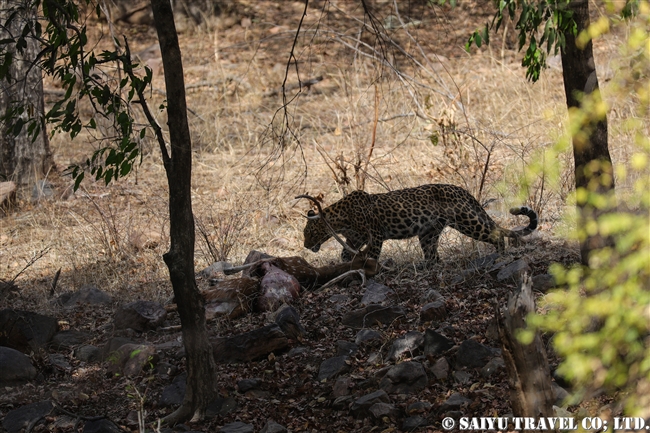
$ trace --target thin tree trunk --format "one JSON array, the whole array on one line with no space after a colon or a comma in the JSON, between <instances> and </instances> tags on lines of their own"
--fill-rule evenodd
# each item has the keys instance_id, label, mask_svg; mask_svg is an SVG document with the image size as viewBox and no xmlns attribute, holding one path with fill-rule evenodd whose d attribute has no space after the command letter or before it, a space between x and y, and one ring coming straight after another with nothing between
<instances>
[{"instance_id":1,"label":"thin tree trunk","mask_svg":"<svg viewBox=\"0 0 650 433\"><path fill-rule=\"evenodd\" d=\"M576 190L583 189L592 193L604 194L610 197L614 192L614 182L611 157L608 149L607 118L597 119L592 118L582 126L581 131L573 137L573 149L574 153ZM576 36L570 31L566 31L566 45L562 50L561 54L565 92L569 114L574 110L581 107L581 95L591 95L599 89L592 44L591 40L581 49L576 44ZM573 12L578 35L590 25L588 0L575 0L570 2L569 7ZM581 241L581 259L583 264L587 266L590 252L607 244L607 240L598 234L592 235ZM604 210L598 209L589 203L578 200L579 223L582 228L589 221L599 216Z\"/></svg>"},{"instance_id":2,"label":"thin tree trunk","mask_svg":"<svg viewBox=\"0 0 650 433\"><path fill-rule=\"evenodd\" d=\"M216 368L210 343L208 339L203 299L200 295L195 280L194 263L195 230L191 199L191 169L192 159L190 135L187 117L182 61L172 10L169 0L152 0L151 3L162 55L166 87L168 120L171 148L171 158L163 158L168 180L170 200L170 249L163 257L168 267L181 322L187 362L187 386L184 402L178 410L164 419L171 424L191 418L195 421L202 419L207 405L217 396L216 377Z\"/></svg>"},{"instance_id":3,"label":"thin tree trunk","mask_svg":"<svg viewBox=\"0 0 650 433\"><path fill-rule=\"evenodd\" d=\"M31 38L26 38L27 46L23 54L15 52L13 61L9 71L10 81L3 80L0 84L0 116L15 105L24 105L26 109L21 119L26 122L30 119L35 119L39 122L41 131L35 140L28 136L27 126L23 127L20 133L16 135L9 133L7 125L0 126L0 181L7 179L12 180L19 185L23 185L31 183L46 176L54 166L53 160L45 127L42 74L40 68L32 64L39 51L39 42ZM13 20L8 31L14 36L19 35L26 21L35 19L35 12L20 12L17 18ZM0 0L0 19L3 23L7 20L9 13L9 8L20 6L21 2L9 0ZM7 37L9 33L5 31L0 32L2 38Z\"/></svg>"}]
</instances>

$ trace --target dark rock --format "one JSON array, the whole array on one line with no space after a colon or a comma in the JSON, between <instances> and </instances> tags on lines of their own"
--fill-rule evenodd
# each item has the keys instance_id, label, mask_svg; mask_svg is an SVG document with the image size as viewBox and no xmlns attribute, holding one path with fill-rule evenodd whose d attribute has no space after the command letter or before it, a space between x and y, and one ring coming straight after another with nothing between
<instances>
[{"instance_id":1,"label":"dark rock","mask_svg":"<svg viewBox=\"0 0 650 433\"><path fill-rule=\"evenodd\" d=\"M332 378L340 374L348 372L350 370L350 366L346 363L348 356L337 356L324 360L321 364L319 369L318 378L319 381Z\"/></svg>"},{"instance_id":2,"label":"dark rock","mask_svg":"<svg viewBox=\"0 0 650 433\"><path fill-rule=\"evenodd\" d=\"M462 385L466 385L471 383L472 379L472 375L469 373L465 371L455 371L451 374L456 382Z\"/></svg>"},{"instance_id":3,"label":"dark rock","mask_svg":"<svg viewBox=\"0 0 650 433\"><path fill-rule=\"evenodd\" d=\"M365 308L347 313L342 319L343 325L354 328L366 328L378 324L390 324L402 317L406 316L406 310L400 306L369 305Z\"/></svg>"},{"instance_id":4,"label":"dark rock","mask_svg":"<svg viewBox=\"0 0 650 433\"><path fill-rule=\"evenodd\" d=\"M496 261L499 257L499 253L494 253L487 256L480 257L476 259L469 263L468 267L464 270L452 280L452 284L458 284L476 275L487 271L492 269Z\"/></svg>"},{"instance_id":5,"label":"dark rock","mask_svg":"<svg viewBox=\"0 0 650 433\"><path fill-rule=\"evenodd\" d=\"M262 384L262 380L257 378L254 378L250 379L243 379L239 381L238 381L237 385L239 392L244 393L251 390L259 388Z\"/></svg>"},{"instance_id":6,"label":"dark rock","mask_svg":"<svg viewBox=\"0 0 650 433\"><path fill-rule=\"evenodd\" d=\"M337 410L343 410L349 407L350 403L354 398L352 395L345 395L347 396L342 396L335 399L332 404L332 409Z\"/></svg>"},{"instance_id":7,"label":"dark rock","mask_svg":"<svg viewBox=\"0 0 650 433\"><path fill-rule=\"evenodd\" d=\"M283 433L287 432L287 428L279 424L272 420L267 420L267 422L264 426L260 432L261 433Z\"/></svg>"},{"instance_id":8,"label":"dark rock","mask_svg":"<svg viewBox=\"0 0 650 433\"><path fill-rule=\"evenodd\" d=\"M52 339L51 346L55 349L72 349L83 344L92 338L91 334L87 332L76 330L67 330L56 333Z\"/></svg>"},{"instance_id":9,"label":"dark rock","mask_svg":"<svg viewBox=\"0 0 650 433\"><path fill-rule=\"evenodd\" d=\"M106 361L112 353L118 350L122 345L129 344L135 344L131 339L123 337L114 337L107 341L101 350L100 357L100 361Z\"/></svg>"},{"instance_id":10,"label":"dark rock","mask_svg":"<svg viewBox=\"0 0 650 433\"><path fill-rule=\"evenodd\" d=\"M122 433L121 429L111 421L107 419L99 419L101 420L87 421L84 426L83 433Z\"/></svg>"},{"instance_id":11,"label":"dark rock","mask_svg":"<svg viewBox=\"0 0 650 433\"><path fill-rule=\"evenodd\" d=\"M458 393L454 393L444 402L440 405L440 410L444 412L449 410L458 409L471 403L473 401L464 397Z\"/></svg>"},{"instance_id":12,"label":"dark rock","mask_svg":"<svg viewBox=\"0 0 650 433\"><path fill-rule=\"evenodd\" d=\"M406 410L409 415L417 413L423 413L427 412L432 409L432 405L430 402L426 401L417 401L419 402L415 402L408 405Z\"/></svg>"},{"instance_id":13,"label":"dark rock","mask_svg":"<svg viewBox=\"0 0 650 433\"><path fill-rule=\"evenodd\" d=\"M361 306L367 306L373 304L382 304L387 301L389 297L395 293L392 289L371 279L367 283L365 292L360 303Z\"/></svg>"},{"instance_id":14,"label":"dark rock","mask_svg":"<svg viewBox=\"0 0 650 433\"><path fill-rule=\"evenodd\" d=\"M423 366L417 362L410 361L401 363L389 369L385 376L380 382L379 386L388 393L407 394L412 394L421 391L427 386L428 382L427 376Z\"/></svg>"},{"instance_id":15,"label":"dark rock","mask_svg":"<svg viewBox=\"0 0 650 433\"><path fill-rule=\"evenodd\" d=\"M520 280L521 275L525 272L530 272L530 267L525 259L520 259L511 263L500 270L497 275L497 280L500 281L511 280L515 282L521 281Z\"/></svg>"},{"instance_id":16,"label":"dark rock","mask_svg":"<svg viewBox=\"0 0 650 433\"><path fill-rule=\"evenodd\" d=\"M139 300L126 305L122 307L115 313L114 322L116 329L125 329L129 328L139 332L156 329L163 323L167 315L167 311L158 302Z\"/></svg>"},{"instance_id":17,"label":"dark rock","mask_svg":"<svg viewBox=\"0 0 650 433\"><path fill-rule=\"evenodd\" d=\"M407 432L412 431L420 427L424 427L429 424L427 420L421 416L415 415L416 416L411 416L404 419L402 423L402 430Z\"/></svg>"},{"instance_id":18,"label":"dark rock","mask_svg":"<svg viewBox=\"0 0 650 433\"><path fill-rule=\"evenodd\" d=\"M274 321L281 329L284 334L289 338L296 340L303 336L307 332L301 324L299 315L295 308L285 304L276 311Z\"/></svg>"},{"instance_id":19,"label":"dark rock","mask_svg":"<svg viewBox=\"0 0 650 433\"><path fill-rule=\"evenodd\" d=\"M379 390L372 393L363 396L355 400L350 407L351 414L357 418L362 418L368 415L368 411L371 406L377 403L390 403L390 399L387 393L383 390Z\"/></svg>"},{"instance_id":20,"label":"dark rock","mask_svg":"<svg viewBox=\"0 0 650 433\"><path fill-rule=\"evenodd\" d=\"M171 384L164 388L160 398L159 405L162 407L173 407L181 405L184 399L185 394L186 390L186 386L187 374L183 373L174 378Z\"/></svg>"},{"instance_id":21,"label":"dark rock","mask_svg":"<svg viewBox=\"0 0 650 433\"><path fill-rule=\"evenodd\" d=\"M88 362L98 362L101 358L101 351L98 347L91 345L82 346L75 350L74 356L81 361Z\"/></svg>"},{"instance_id":22,"label":"dark rock","mask_svg":"<svg viewBox=\"0 0 650 433\"><path fill-rule=\"evenodd\" d=\"M369 415L376 420L382 420L387 417L392 421L395 422L399 415L399 411L395 407L394 405L390 403L378 402L369 407L368 410Z\"/></svg>"},{"instance_id":23,"label":"dark rock","mask_svg":"<svg viewBox=\"0 0 650 433\"><path fill-rule=\"evenodd\" d=\"M290 358L296 357L302 354L309 352L309 348L304 346L299 346L291 349L287 352L286 356Z\"/></svg>"},{"instance_id":24,"label":"dark rock","mask_svg":"<svg viewBox=\"0 0 650 433\"><path fill-rule=\"evenodd\" d=\"M112 303L113 301L112 297L107 293L94 286L83 286L75 292L67 293L62 294L58 299L58 301L64 308L71 308L81 304L94 305L107 305Z\"/></svg>"},{"instance_id":25,"label":"dark rock","mask_svg":"<svg viewBox=\"0 0 650 433\"><path fill-rule=\"evenodd\" d=\"M552 389L554 396L555 400L554 405L560 407L564 407L566 404L566 399L570 396L569 392L560 386L555 382L551 382Z\"/></svg>"},{"instance_id":26,"label":"dark rock","mask_svg":"<svg viewBox=\"0 0 650 433\"><path fill-rule=\"evenodd\" d=\"M12 348L25 353L35 352L44 348L50 341L58 329L57 319L31 312L11 309L2 309L0 313L0 346Z\"/></svg>"},{"instance_id":27,"label":"dark rock","mask_svg":"<svg viewBox=\"0 0 650 433\"><path fill-rule=\"evenodd\" d=\"M430 289L425 292L425 294L421 297L421 301L425 303L427 302L431 302L439 300L443 300L445 299L443 295L437 290L433 289Z\"/></svg>"},{"instance_id":28,"label":"dark rock","mask_svg":"<svg viewBox=\"0 0 650 433\"><path fill-rule=\"evenodd\" d=\"M448 316L446 308L446 302L443 300L436 300L426 304L421 308L420 315L420 322L440 321L444 320Z\"/></svg>"},{"instance_id":29,"label":"dark rock","mask_svg":"<svg viewBox=\"0 0 650 433\"><path fill-rule=\"evenodd\" d=\"M252 424L248 424L241 422L235 422L224 425L218 432L225 433L254 433L254 427Z\"/></svg>"},{"instance_id":30,"label":"dark rock","mask_svg":"<svg viewBox=\"0 0 650 433\"><path fill-rule=\"evenodd\" d=\"M549 274L542 274L532 277L533 290L538 291L544 293L551 289L552 289L558 286L553 275Z\"/></svg>"},{"instance_id":31,"label":"dark rock","mask_svg":"<svg viewBox=\"0 0 650 433\"><path fill-rule=\"evenodd\" d=\"M273 352L282 350L288 347L289 343L286 336L277 324L272 324L248 332L228 337L221 337L211 340L215 362L228 364L238 362L247 362L264 357Z\"/></svg>"},{"instance_id":32,"label":"dark rock","mask_svg":"<svg viewBox=\"0 0 650 433\"><path fill-rule=\"evenodd\" d=\"M338 340L337 343L338 348L336 356L348 356L350 357L355 356L359 349L358 346L354 343L343 340Z\"/></svg>"},{"instance_id":33,"label":"dark rock","mask_svg":"<svg viewBox=\"0 0 650 433\"><path fill-rule=\"evenodd\" d=\"M442 354L453 347L453 342L446 337L431 329L426 329L424 337L424 354L428 356L437 356Z\"/></svg>"},{"instance_id":34,"label":"dark rock","mask_svg":"<svg viewBox=\"0 0 650 433\"><path fill-rule=\"evenodd\" d=\"M113 375L118 373L130 377L137 376L145 368L157 364L158 356L154 346L146 344L124 344L116 351L111 354L108 359L109 364L108 368L108 372Z\"/></svg>"},{"instance_id":35,"label":"dark rock","mask_svg":"<svg viewBox=\"0 0 650 433\"><path fill-rule=\"evenodd\" d=\"M219 416L224 416L233 411L237 409L237 404L236 400L232 397L222 398L220 397L210 402L206 408L206 418L210 419Z\"/></svg>"},{"instance_id":36,"label":"dark rock","mask_svg":"<svg viewBox=\"0 0 650 433\"><path fill-rule=\"evenodd\" d=\"M505 364L503 358L499 357L495 357L490 360L486 365L481 368L480 373L482 377L487 378L491 376L496 372L500 370L505 368Z\"/></svg>"},{"instance_id":37,"label":"dark rock","mask_svg":"<svg viewBox=\"0 0 650 433\"><path fill-rule=\"evenodd\" d=\"M63 354L55 353L47 355L52 366L62 371L67 372L71 371L72 367Z\"/></svg>"},{"instance_id":38,"label":"dark rock","mask_svg":"<svg viewBox=\"0 0 650 433\"><path fill-rule=\"evenodd\" d=\"M424 344L424 338L423 334L417 331L409 331L409 332L393 341L390 351L387 357L388 361L394 361L399 359L402 355L407 354L411 356Z\"/></svg>"},{"instance_id":39,"label":"dark rock","mask_svg":"<svg viewBox=\"0 0 650 433\"><path fill-rule=\"evenodd\" d=\"M491 358L499 352L497 350L483 345L472 339L470 339L465 341L459 346L456 357L456 364L458 367L481 368L486 365L490 358Z\"/></svg>"},{"instance_id":40,"label":"dark rock","mask_svg":"<svg viewBox=\"0 0 650 433\"><path fill-rule=\"evenodd\" d=\"M442 357L435 362L431 367L430 370L438 380L445 380L448 376L450 367L446 359L447 358Z\"/></svg>"},{"instance_id":41,"label":"dark rock","mask_svg":"<svg viewBox=\"0 0 650 433\"><path fill-rule=\"evenodd\" d=\"M382 340L382 335L378 332L373 330L367 329L362 329L356 334L355 341L355 345L367 344L380 343Z\"/></svg>"},{"instance_id":42,"label":"dark rock","mask_svg":"<svg viewBox=\"0 0 650 433\"><path fill-rule=\"evenodd\" d=\"M334 398L337 398L346 395L350 394L351 379L348 377L339 377L336 381L332 387L332 394Z\"/></svg>"},{"instance_id":43,"label":"dark rock","mask_svg":"<svg viewBox=\"0 0 650 433\"><path fill-rule=\"evenodd\" d=\"M44 401L30 404L19 407L8 412L2 421L3 428L9 433L18 433L27 427L31 425L33 426L40 420L51 413L54 407L54 406L51 400Z\"/></svg>"},{"instance_id":44,"label":"dark rock","mask_svg":"<svg viewBox=\"0 0 650 433\"><path fill-rule=\"evenodd\" d=\"M38 373L31 363L30 359L25 355L23 353L11 348L0 346L0 386L11 386L23 384L32 380L36 377Z\"/></svg>"}]
</instances>

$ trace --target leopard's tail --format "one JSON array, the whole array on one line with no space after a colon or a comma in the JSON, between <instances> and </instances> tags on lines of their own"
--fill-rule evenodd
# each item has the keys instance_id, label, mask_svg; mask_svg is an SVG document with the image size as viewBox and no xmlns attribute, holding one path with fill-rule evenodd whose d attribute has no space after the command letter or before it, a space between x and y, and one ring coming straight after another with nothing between
<instances>
[{"instance_id":1,"label":"leopard's tail","mask_svg":"<svg viewBox=\"0 0 650 433\"><path fill-rule=\"evenodd\" d=\"M529 222L528 226L522 229L516 230L507 230L506 236L511 237L519 237L528 235L534 231L537 227L538 223L538 215L534 210L529 207L525 206L511 208L509 212L513 215L524 215L529 217Z\"/></svg>"}]
</instances>

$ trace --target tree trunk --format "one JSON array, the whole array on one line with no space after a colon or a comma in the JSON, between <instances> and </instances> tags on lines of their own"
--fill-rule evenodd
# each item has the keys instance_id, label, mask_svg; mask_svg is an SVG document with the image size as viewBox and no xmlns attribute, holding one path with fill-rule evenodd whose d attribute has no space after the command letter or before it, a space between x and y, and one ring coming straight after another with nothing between
<instances>
[{"instance_id":1,"label":"tree trunk","mask_svg":"<svg viewBox=\"0 0 650 433\"><path fill-rule=\"evenodd\" d=\"M191 200L191 169L192 159L190 135L187 117L182 61L172 10L169 0L156 0L151 3L163 61L167 99L168 124L170 134L171 158L163 150L163 159L168 179L170 202L170 249L163 257L168 267L180 318L187 362L187 386L184 401L180 408L164 419L171 424L191 418L194 422L203 418L206 406L217 396L216 377L216 367L207 333L204 305L195 281L194 265L195 230Z\"/></svg>"},{"instance_id":2,"label":"tree trunk","mask_svg":"<svg viewBox=\"0 0 650 433\"><path fill-rule=\"evenodd\" d=\"M607 118L594 118L595 114L590 114L589 118L582 126L580 131L573 138L576 190L584 189L590 194L602 194L608 197L614 194L614 182L611 157L608 149ZM599 89L591 40L581 49L576 44L576 37L590 25L588 0L574 0L569 3L577 28L576 35L569 31L565 32L566 44L561 53L565 93L570 116L574 110L580 108L582 96L596 96ZM584 228L587 222L596 218L607 210L596 208L586 200L578 198L578 226ZM608 241L596 233L581 240L581 262L587 266L590 252L606 245Z\"/></svg>"},{"instance_id":3,"label":"tree trunk","mask_svg":"<svg viewBox=\"0 0 650 433\"><path fill-rule=\"evenodd\" d=\"M27 46L23 54L14 51L14 58L9 70L10 81L2 80L0 84L0 117L15 105L22 105L27 108L21 118L25 122L31 119L36 119L40 126L40 133L35 140L28 136L27 126L23 127L20 133L16 135L9 133L7 125L3 124L0 128L0 180L12 180L19 185L24 185L46 176L54 166L53 160L45 127L42 74L40 68L32 64L40 49L39 42L31 38L26 38ZM8 31L0 31L1 38L20 35L26 21L35 19L35 13L22 11L12 22ZM5 23L10 13L9 8L20 6L23 2L12 0L0 0L0 20Z\"/></svg>"}]
</instances>

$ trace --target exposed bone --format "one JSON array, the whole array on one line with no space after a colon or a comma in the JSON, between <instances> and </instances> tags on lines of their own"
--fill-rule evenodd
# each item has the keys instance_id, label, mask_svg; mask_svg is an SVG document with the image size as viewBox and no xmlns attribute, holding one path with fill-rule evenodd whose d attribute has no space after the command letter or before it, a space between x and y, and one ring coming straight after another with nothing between
<instances>
[{"instance_id":1,"label":"exposed bone","mask_svg":"<svg viewBox=\"0 0 650 433\"><path fill-rule=\"evenodd\" d=\"M315 291L319 291L331 286L335 284L349 276L353 274L357 274L361 277L362 281L362 285L365 285L366 283L365 271L362 268L357 270L352 270L348 271L341 275L331 280L319 288L315 289Z\"/></svg>"}]
</instances>

